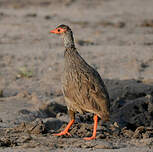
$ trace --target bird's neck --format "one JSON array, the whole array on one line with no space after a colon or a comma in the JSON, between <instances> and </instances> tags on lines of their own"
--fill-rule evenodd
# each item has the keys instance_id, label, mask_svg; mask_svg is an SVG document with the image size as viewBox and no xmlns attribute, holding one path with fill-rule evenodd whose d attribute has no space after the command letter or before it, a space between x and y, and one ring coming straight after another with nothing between
<instances>
[{"instance_id":1,"label":"bird's neck","mask_svg":"<svg viewBox=\"0 0 153 152\"><path fill-rule=\"evenodd\" d=\"M65 63L65 68L68 69L66 68L70 69L68 68L71 67L75 69L77 67L79 67L85 64L86 64L85 60L82 58L76 48L72 47L73 48L66 48L64 53Z\"/></svg>"},{"instance_id":2,"label":"bird's neck","mask_svg":"<svg viewBox=\"0 0 153 152\"><path fill-rule=\"evenodd\" d=\"M75 65L80 63L83 62L83 59L77 51L75 47L73 36L73 35L72 31L68 31L70 32L65 33L63 36L65 48L64 56L65 58L65 67L71 67L69 66L73 67L74 66L75 68Z\"/></svg>"},{"instance_id":3,"label":"bird's neck","mask_svg":"<svg viewBox=\"0 0 153 152\"><path fill-rule=\"evenodd\" d=\"M69 48L75 48L74 40L73 35L74 34L70 31L71 32L66 33L63 35L64 45L66 49Z\"/></svg>"}]
</instances>

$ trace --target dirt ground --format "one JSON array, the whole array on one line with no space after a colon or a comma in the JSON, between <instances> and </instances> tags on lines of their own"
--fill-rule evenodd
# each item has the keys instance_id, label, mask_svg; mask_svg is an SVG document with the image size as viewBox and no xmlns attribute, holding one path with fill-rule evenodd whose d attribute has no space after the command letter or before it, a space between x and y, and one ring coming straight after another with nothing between
<instances>
[{"instance_id":1,"label":"dirt ground","mask_svg":"<svg viewBox=\"0 0 153 152\"><path fill-rule=\"evenodd\" d=\"M153 0L130 0L126 1L120 0L24 0L0 0L0 151L5 152L37 152L41 151L70 152L87 152L85 151L106 152L126 152L130 151L137 152L149 152L153 151L153 15ZM70 131L72 137L54 137L52 134L61 130L65 127L69 119L61 90L60 78L62 74L64 58L63 56L64 48L62 41L58 36L49 34L49 31L60 24L67 24L72 28L75 37L76 47L85 60L96 69L104 80L109 92L111 100L111 122L105 123L99 120L96 140L90 141L85 141L81 138L92 135L93 123L92 114L88 114L83 115L77 114L76 121Z\"/></svg>"}]
</instances>

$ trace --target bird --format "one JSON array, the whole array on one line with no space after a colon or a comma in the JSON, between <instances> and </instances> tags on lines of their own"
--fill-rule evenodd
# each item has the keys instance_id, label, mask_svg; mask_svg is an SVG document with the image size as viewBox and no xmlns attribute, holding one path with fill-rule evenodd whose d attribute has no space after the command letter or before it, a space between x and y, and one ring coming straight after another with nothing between
<instances>
[{"instance_id":1,"label":"bird","mask_svg":"<svg viewBox=\"0 0 153 152\"><path fill-rule=\"evenodd\" d=\"M87 112L91 113L95 116L93 117L94 121L94 124L92 136L83 138L85 140L91 140L96 139L96 132L97 128L98 118L100 118L105 122L110 120L110 101L108 92L103 80L98 72L84 60L76 49L72 30L69 26L62 24L58 26L54 29L49 32L53 34L61 35L62 39L63 39L65 48L64 55L64 69L61 80L63 96L67 107L70 118L71 119L65 129L59 133L54 134L55 136L70 135L69 130L72 125L75 121L75 113L79 112L80 114L84 114Z\"/></svg>"}]
</instances>

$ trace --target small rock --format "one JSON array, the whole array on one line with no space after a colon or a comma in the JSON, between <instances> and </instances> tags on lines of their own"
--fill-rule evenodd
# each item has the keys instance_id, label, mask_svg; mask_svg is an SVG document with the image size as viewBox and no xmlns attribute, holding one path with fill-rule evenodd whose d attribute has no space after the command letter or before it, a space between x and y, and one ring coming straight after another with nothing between
<instances>
[{"instance_id":1,"label":"small rock","mask_svg":"<svg viewBox=\"0 0 153 152\"><path fill-rule=\"evenodd\" d=\"M140 132L144 131L145 127L143 126L138 127L135 131L136 132Z\"/></svg>"},{"instance_id":2,"label":"small rock","mask_svg":"<svg viewBox=\"0 0 153 152\"><path fill-rule=\"evenodd\" d=\"M113 133L113 137L114 136L118 137L120 134L120 129L116 129Z\"/></svg>"},{"instance_id":3,"label":"small rock","mask_svg":"<svg viewBox=\"0 0 153 152\"><path fill-rule=\"evenodd\" d=\"M45 124L40 120L37 121L36 119L36 121L29 125L27 129L29 130L27 131L29 131L33 134L40 134L45 132Z\"/></svg>"},{"instance_id":4,"label":"small rock","mask_svg":"<svg viewBox=\"0 0 153 152\"><path fill-rule=\"evenodd\" d=\"M113 146L111 144L107 143L103 144L99 144L94 147L94 148L99 149L113 149Z\"/></svg>"},{"instance_id":5,"label":"small rock","mask_svg":"<svg viewBox=\"0 0 153 152\"><path fill-rule=\"evenodd\" d=\"M4 16L4 13L2 12L0 12L0 16Z\"/></svg>"},{"instance_id":6,"label":"small rock","mask_svg":"<svg viewBox=\"0 0 153 152\"><path fill-rule=\"evenodd\" d=\"M17 95L17 97L22 98L30 98L32 96L26 91L22 91L24 92L19 92Z\"/></svg>"},{"instance_id":7,"label":"small rock","mask_svg":"<svg viewBox=\"0 0 153 152\"><path fill-rule=\"evenodd\" d=\"M142 137L142 133L144 133L145 127L143 126L141 126L137 128L134 133L133 138L141 138Z\"/></svg>"},{"instance_id":8,"label":"small rock","mask_svg":"<svg viewBox=\"0 0 153 152\"><path fill-rule=\"evenodd\" d=\"M47 20L51 19L52 17L48 15L46 15L45 18Z\"/></svg>"},{"instance_id":9,"label":"small rock","mask_svg":"<svg viewBox=\"0 0 153 152\"><path fill-rule=\"evenodd\" d=\"M105 139L106 137L106 135L104 134L99 134L101 135L97 135L97 139Z\"/></svg>"},{"instance_id":10,"label":"small rock","mask_svg":"<svg viewBox=\"0 0 153 152\"><path fill-rule=\"evenodd\" d=\"M118 128L119 128L119 124L118 126L117 122L113 122L115 123L113 125Z\"/></svg>"},{"instance_id":11,"label":"small rock","mask_svg":"<svg viewBox=\"0 0 153 152\"><path fill-rule=\"evenodd\" d=\"M133 131L126 128L124 128L123 127L122 132L125 137L129 137L129 138L133 137L134 132Z\"/></svg>"},{"instance_id":12,"label":"small rock","mask_svg":"<svg viewBox=\"0 0 153 152\"><path fill-rule=\"evenodd\" d=\"M64 123L64 122L59 120L55 118L50 118L44 121L45 124L45 127L48 131L53 130L58 130L60 127L61 129L61 127Z\"/></svg>"},{"instance_id":13,"label":"small rock","mask_svg":"<svg viewBox=\"0 0 153 152\"><path fill-rule=\"evenodd\" d=\"M147 132L142 134L143 139L145 139L149 138L149 134Z\"/></svg>"},{"instance_id":14,"label":"small rock","mask_svg":"<svg viewBox=\"0 0 153 152\"><path fill-rule=\"evenodd\" d=\"M30 112L30 111L26 109L23 109L17 112L20 114L26 115L32 112Z\"/></svg>"},{"instance_id":15,"label":"small rock","mask_svg":"<svg viewBox=\"0 0 153 152\"><path fill-rule=\"evenodd\" d=\"M25 16L27 17L37 17L37 14L35 13L30 13Z\"/></svg>"},{"instance_id":16,"label":"small rock","mask_svg":"<svg viewBox=\"0 0 153 152\"><path fill-rule=\"evenodd\" d=\"M126 25L126 23L122 21L115 22L109 21L102 21L97 24L101 25L105 27L109 26L119 28L124 28Z\"/></svg>"},{"instance_id":17,"label":"small rock","mask_svg":"<svg viewBox=\"0 0 153 152\"><path fill-rule=\"evenodd\" d=\"M89 40L78 40L77 43L81 46L96 45L95 44L95 43Z\"/></svg>"},{"instance_id":18,"label":"small rock","mask_svg":"<svg viewBox=\"0 0 153 152\"><path fill-rule=\"evenodd\" d=\"M22 146L22 148L34 148L38 146L38 144L36 143L24 143Z\"/></svg>"},{"instance_id":19,"label":"small rock","mask_svg":"<svg viewBox=\"0 0 153 152\"><path fill-rule=\"evenodd\" d=\"M153 138L148 138L150 139L141 139L140 142L141 143L144 145L153 145Z\"/></svg>"},{"instance_id":20,"label":"small rock","mask_svg":"<svg viewBox=\"0 0 153 152\"><path fill-rule=\"evenodd\" d=\"M25 143L33 138L28 134L25 135L20 137L17 142L21 143Z\"/></svg>"},{"instance_id":21,"label":"small rock","mask_svg":"<svg viewBox=\"0 0 153 152\"><path fill-rule=\"evenodd\" d=\"M40 5L43 6L49 6L51 2L49 1L45 1L43 2L44 1L40 2Z\"/></svg>"},{"instance_id":22,"label":"small rock","mask_svg":"<svg viewBox=\"0 0 153 152\"><path fill-rule=\"evenodd\" d=\"M3 97L3 90L0 90L0 97Z\"/></svg>"},{"instance_id":23,"label":"small rock","mask_svg":"<svg viewBox=\"0 0 153 152\"><path fill-rule=\"evenodd\" d=\"M0 118L0 122L3 122L2 118Z\"/></svg>"}]
</instances>

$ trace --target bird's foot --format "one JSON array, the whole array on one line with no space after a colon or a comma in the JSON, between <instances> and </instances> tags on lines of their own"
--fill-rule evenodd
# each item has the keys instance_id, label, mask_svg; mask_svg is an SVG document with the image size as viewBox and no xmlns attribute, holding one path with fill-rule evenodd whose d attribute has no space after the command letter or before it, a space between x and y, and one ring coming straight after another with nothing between
<instances>
[{"instance_id":1,"label":"bird's foot","mask_svg":"<svg viewBox=\"0 0 153 152\"><path fill-rule=\"evenodd\" d=\"M71 127L74 122L74 119L72 119L67 126L62 132L56 134L52 134L55 136L59 136L66 135L71 136L71 135L68 131L70 127Z\"/></svg>"},{"instance_id":2,"label":"bird's foot","mask_svg":"<svg viewBox=\"0 0 153 152\"><path fill-rule=\"evenodd\" d=\"M67 131L62 131L62 132L55 134L52 135L56 136L60 136L64 135L73 136Z\"/></svg>"},{"instance_id":3,"label":"bird's foot","mask_svg":"<svg viewBox=\"0 0 153 152\"><path fill-rule=\"evenodd\" d=\"M96 139L96 136L90 136L92 137L88 137L82 138L85 140L91 140Z\"/></svg>"}]
</instances>

